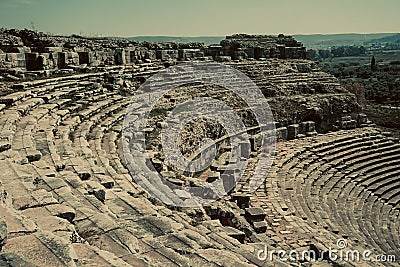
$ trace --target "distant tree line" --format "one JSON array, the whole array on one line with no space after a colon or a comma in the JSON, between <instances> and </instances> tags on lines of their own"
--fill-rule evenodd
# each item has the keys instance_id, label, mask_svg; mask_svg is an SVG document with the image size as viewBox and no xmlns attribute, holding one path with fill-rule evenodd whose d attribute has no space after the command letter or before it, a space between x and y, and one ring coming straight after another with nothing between
<instances>
[{"instance_id":1,"label":"distant tree line","mask_svg":"<svg viewBox=\"0 0 400 267\"><path fill-rule=\"evenodd\" d=\"M331 50L333 57L338 57L357 56L366 55L366 48L363 46L341 46L339 47L333 47Z\"/></svg>"},{"instance_id":2,"label":"distant tree line","mask_svg":"<svg viewBox=\"0 0 400 267\"><path fill-rule=\"evenodd\" d=\"M342 62L333 64L329 62L325 62L320 65L323 71L325 71L340 79L342 83L349 84L349 90L354 89L354 93L359 92L360 88L356 83L364 87L365 89L365 95L366 99L378 103L393 102L400 103L400 68L397 68L396 61L391 62L391 64L382 65L377 66L374 57L370 65L362 64L362 65L357 62Z\"/></svg>"},{"instance_id":3,"label":"distant tree line","mask_svg":"<svg viewBox=\"0 0 400 267\"><path fill-rule=\"evenodd\" d=\"M325 59L333 57L340 57L359 56L366 55L367 49L363 46L339 46L337 47L333 47L330 49L318 49L320 50L311 49L307 50L308 58L314 60L318 60Z\"/></svg>"}]
</instances>

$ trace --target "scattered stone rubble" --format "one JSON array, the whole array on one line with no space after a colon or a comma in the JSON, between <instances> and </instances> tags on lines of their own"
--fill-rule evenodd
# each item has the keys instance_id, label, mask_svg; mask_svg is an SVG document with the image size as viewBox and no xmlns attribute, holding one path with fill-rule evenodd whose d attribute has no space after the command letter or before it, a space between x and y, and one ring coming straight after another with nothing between
<instances>
[{"instance_id":1,"label":"scattered stone rubble","mask_svg":"<svg viewBox=\"0 0 400 267\"><path fill-rule=\"evenodd\" d=\"M70 37L58 36L52 36L42 33L28 30L0 29L0 69L6 70L4 77L10 80L24 78L22 70L34 71L38 76L42 70L47 76L54 72L60 73L60 70L91 68L102 66L135 64L144 62L159 61L211 60L223 61L270 58L306 58L305 47L290 36L261 36L239 35L229 36L218 45L207 46L201 43L190 43L186 44L137 42L120 39L94 38L86 38L74 35ZM31 76L35 74L30 72Z\"/></svg>"},{"instance_id":2,"label":"scattered stone rubble","mask_svg":"<svg viewBox=\"0 0 400 267\"><path fill-rule=\"evenodd\" d=\"M277 36L263 35L236 34L228 37L221 42L222 53L221 56L227 55L236 60L240 60L250 58L254 59L277 58L284 59L289 58L296 59L294 58L302 59L306 59L306 50L301 43L297 41L292 37L281 34Z\"/></svg>"},{"instance_id":3,"label":"scattered stone rubble","mask_svg":"<svg viewBox=\"0 0 400 267\"><path fill-rule=\"evenodd\" d=\"M64 76L41 79L24 79L3 84L7 89L0 98L0 255L0 266L312 266L337 266L344 262L321 261L270 262L257 258L257 252L267 247L274 250L314 250L318 254L329 247L334 247L338 239L345 238L350 249L372 249L374 254L396 255L399 260L400 212L400 188L398 178L400 166L400 140L381 134L361 111L355 97L342 88L335 78L318 70L313 62L302 59L302 46L290 37L235 35L227 38L219 47L194 44L183 46L176 44L135 44L122 40L83 40L77 37L53 37L28 31L2 30L2 50L6 58L21 56L21 60L2 60L7 71L20 67L25 75L34 72L26 69L49 67L50 54L54 70L85 64L90 67L97 60L102 67L84 73L74 70ZM250 141L239 145L250 148L249 162L243 177L229 195L204 207L192 208L179 208L166 205L150 197L132 178L125 165L121 137L123 119L132 94L149 77L166 67L164 60L174 60L169 64L178 64L180 60L206 57L218 49L220 54L211 54L212 58L227 56L236 61L226 63L248 75L260 88L269 102L275 116L278 142L274 162L266 179L255 192L249 192L249 181L254 173L260 151L260 134L251 115L236 97L223 89L210 86L189 85L176 89L158 102L147 133L150 159L161 174L175 184L193 186L221 179L221 173L227 169L229 154L232 148L223 129L205 120L195 122L183 131L184 139L181 146L189 157L198 154L196 142L211 134L217 146L217 157L210 167L197 177L178 173L169 168L158 145L163 119L175 105L193 96L210 96L222 99L237 109L249 129ZM385 266L378 262L350 262L359 266ZM269 59L264 59L275 45L284 49L275 51ZM12 49L21 45L26 54ZM186 198L185 192L178 192L182 199ZM283 56L287 46L291 52Z\"/></svg>"}]
</instances>

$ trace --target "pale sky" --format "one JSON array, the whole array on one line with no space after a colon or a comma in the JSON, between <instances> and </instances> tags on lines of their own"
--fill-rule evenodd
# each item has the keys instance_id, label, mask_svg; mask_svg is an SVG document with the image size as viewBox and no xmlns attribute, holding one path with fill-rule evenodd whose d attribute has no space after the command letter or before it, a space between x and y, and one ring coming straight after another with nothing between
<instances>
[{"instance_id":1,"label":"pale sky","mask_svg":"<svg viewBox=\"0 0 400 267\"><path fill-rule=\"evenodd\" d=\"M199 1L187 0L14 0L0 0L0 27L13 28L32 28L31 21L37 30L68 35L74 33L87 35L99 34L103 36L122 36L157 35L180 36L223 36L235 33L264 34L275 34L352 33L400 32L400 0L253 0L203 0Z\"/></svg>"}]
</instances>

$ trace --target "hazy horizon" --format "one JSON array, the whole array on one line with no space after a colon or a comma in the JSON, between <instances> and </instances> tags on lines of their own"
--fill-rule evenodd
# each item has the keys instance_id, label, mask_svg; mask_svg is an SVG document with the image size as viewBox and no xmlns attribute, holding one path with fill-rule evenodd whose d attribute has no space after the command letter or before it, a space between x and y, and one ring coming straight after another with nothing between
<instances>
[{"instance_id":1,"label":"hazy horizon","mask_svg":"<svg viewBox=\"0 0 400 267\"><path fill-rule=\"evenodd\" d=\"M382 32L362 33L354 33L356 32L349 33L345 33L341 32L339 33L311 33L305 34L299 33L287 34L288 35L352 35L350 34L359 35L365 35L384 34L400 34L400 32ZM119 37L123 38L140 37L225 37L226 35L222 34L224 35L195 35L191 36L187 35L146 35L124 36L106 36L109 37ZM258 33L261 35L276 35L281 33L276 33L272 34L268 33ZM248 33L241 33L238 32L234 33L231 34L250 34ZM282 34L287 35L283 31Z\"/></svg>"},{"instance_id":2,"label":"hazy horizon","mask_svg":"<svg viewBox=\"0 0 400 267\"><path fill-rule=\"evenodd\" d=\"M34 28L39 31L62 35L79 34L90 36L116 36L121 37L144 36L178 36L187 37L208 36L212 37L229 35L236 33L261 34L276 34L283 33L288 35L333 34L356 33L360 34L379 33L395 33L400 32L400 18L397 13L400 8L400 1L394 0L377 1L367 0L357 0L350 2L342 0L333 1L321 0L292 1L286 0L254 0L246 3L236 0L202 1L166 0L150 0L146 1L132 0L121 0L117 1L99 0L95 1L83 0L71 0L67 1L55 0L0 0L0 27L11 28Z\"/></svg>"}]
</instances>

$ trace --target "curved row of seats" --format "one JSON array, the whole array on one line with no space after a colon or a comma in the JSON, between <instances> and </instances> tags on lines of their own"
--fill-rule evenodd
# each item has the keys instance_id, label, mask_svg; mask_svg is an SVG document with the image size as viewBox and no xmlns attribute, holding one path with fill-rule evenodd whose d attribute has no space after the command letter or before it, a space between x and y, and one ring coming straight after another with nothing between
<instances>
[{"instance_id":1,"label":"curved row of seats","mask_svg":"<svg viewBox=\"0 0 400 267\"><path fill-rule=\"evenodd\" d=\"M7 221L10 236L2 252L19 254L39 266L73 266L77 265L108 266L144 266L148 264L164 266L187 266L191 265L212 266L237 266L264 265L257 257L257 250L263 248L263 244L241 245L243 233L234 228L222 226L219 221L209 220L195 224L187 211L171 210L163 205L152 202L139 186L133 182L132 178L123 165L120 141L120 133L125 110L130 98L119 95L118 91L93 86L102 74L96 76L80 76L65 83L30 85L24 85L24 97L3 97L6 106L0 115L2 140L7 143L0 155L0 163L7 177L1 179L1 186L8 192L7 205L1 207L0 219Z\"/></svg>"},{"instance_id":2,"label":"curved row of seats","mask_svg":"<svg viewBox=\"0 0 400 267\"><path fill-rule=\"evenodd\" d=\"M331 75L322 72L313 66L313 62L302 60L294 60L286 62L284 61L258 62L245 61L238 63L230 63L229 65L239 70L252 79L268 98L269 97L295 95L301 94L338 93L347 93L339 83L337 79Z\"/></svg>"},{"instance_id":3,"label":"curved row of seats","mask_svg":"<svg viewBox=\"0 0 400 267\"><path fill-rule=\"evenodd\" d=\"M104 74L99 73L23 85L24 90L0 98L4 106L0 114L0 162L5 174L0 186L8 192L7 206L0 205L0 219L7 220L10 236L3 252L16 252L38 265L65 266L85 265L142 266L149 264L167 266L230 266L269 265L257 259L257 251L265 246L275 249L309 248L311 244L331 248L340 237L346 238L352 248L371 248L377 253L396 254L399 246L399 189L398 178L400 162L398 156L400 147L398 141L383 136L373 129L345 131L298 140L279 143L276 160L266 180L251 197L251 207L262 207L266 213L267 231L254 232L255 226L241 220L242 216L234 217L241 229L224 226L217 220L196 221L192 211L171 209L152 200L134 181L124 165L121 141L122 122L130 99L121 95L118 90L108 89L96 85ZM222 199L223 208L218 207L221 214L227 214L225 210L232 210L241 215L245 213L233 203ZM244 175L251 178L258 159L251 159ZM235 191L248 193L248 185L242 182ZM283 267L291 263L279 262Z\"/></svg>"},{"instance_id":4,"label":"curved row of seats","mask_svg":"<svg viewBox=\"0 0 400 267\"><path fill-rule=\"evenodd\" d=\"M300 233L320 233L322 246L331 247L339 238L346 238L351 247L360 249L373 249L374 253L398 256L398 248L400 244L399 233L400 188L398 180L400 173L400 140L384 137L376 129L365 129L360 130L342 131L306 139L296 142L287 142L278 144L276 164L267 179L268 189L260 190L268 196L274 194L278 196L278 201L273 200L275 209L285 216L290 216Z\"/></svg>"}]
</instances>

